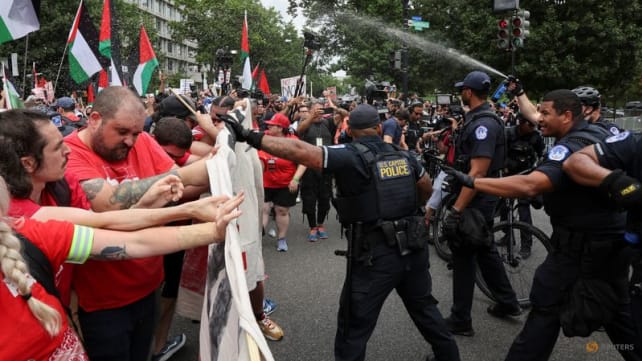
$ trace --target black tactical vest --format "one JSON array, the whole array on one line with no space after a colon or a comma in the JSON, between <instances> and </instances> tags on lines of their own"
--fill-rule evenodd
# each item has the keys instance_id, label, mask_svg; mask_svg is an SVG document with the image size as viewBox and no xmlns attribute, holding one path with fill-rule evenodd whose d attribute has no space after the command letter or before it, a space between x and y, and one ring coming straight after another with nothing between
<instances>
[{"instance_id":1,"label":"black tactical vest","mask_svg":"<svg viewBox=\"0 0 642 361\"><path fill-rule=\"evenodd\" d=\"M359 195L346 197L338 195L336 202L341 223L348 224L359 221L369 223L390 220L396 220L400 218L413 215L418 207L417 202L416 180L415 171L410 164L410 156L399 148L391 144L385 144L383 152L360 142L353 142L345 145L358 153L362 160L365 168L370 173L366 175L369 180L361 191Z\"/></svg>"}]
</instances>

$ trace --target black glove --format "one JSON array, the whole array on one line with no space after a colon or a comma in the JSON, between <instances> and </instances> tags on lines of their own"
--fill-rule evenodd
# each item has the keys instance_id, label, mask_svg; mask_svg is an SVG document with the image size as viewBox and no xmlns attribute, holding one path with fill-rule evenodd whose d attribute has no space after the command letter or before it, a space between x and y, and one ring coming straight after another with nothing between
<instances>
[{"instance_id":1,"label":"black glove","mask_svg":"<svg viewBox=\"0 0 642 361\"><path fill-rule=\"evenodd\" d=\"M608 174L599 186L599 189L607 193L610 199L619 207L627 209L638 209L642 204L642 186L638 180L629 176L624 171L617 169Z\"/></svg>"},{"instance_id":2,"label":"black glove","mask_svg":"<svg viewBox=\"0 0 642 361\"><path fill-rule=\"evenodd\" d=\"M249 129L244 128L241 124L234 119L234 118L227 115L219 115L219 118L223 120L226 124L228 128L234 135L237 142L247 142L251 146L257 149L260 149L262 139L265 133L261 132L255 132Z\"/></svg>"},{"instance_id":3,"label":"black glove","mask_svg":"<svg viewBox=\"0 0 642 361\"><path fill-rule=\"evenodd\" d=\"M463 186L474 189L474 182L475 178L467 174L450 167L444 167L444 172L450 176L449 182L455 181L459 183Z\"/></svg>"},{"instance_id":4,"label":"black glove","mask_svg":"<svg viewBox=\"0 0 642 361\"><path fill-rule=\"evenodd\" d=\"M508 75L507 80L509 83L509 88L508 93L513 96L520 96L524 94L523 86L520 80L513 75ZM512 85L514 86L511 91L510 86Z\"/></svg>"},{"instance_id":5,"label":"black glove","mask_svg":"<svg viewBox=\"0 0 642 361\"><path fill-rule=\"evenodd\" d=\"M447 239L454 240L459 238L458 229L459 229L459 225L461 221L461 212L456 210L452 207L448 207L445 211L443 223L442 228L443 232Z\"/></svg>"}]
</instances>

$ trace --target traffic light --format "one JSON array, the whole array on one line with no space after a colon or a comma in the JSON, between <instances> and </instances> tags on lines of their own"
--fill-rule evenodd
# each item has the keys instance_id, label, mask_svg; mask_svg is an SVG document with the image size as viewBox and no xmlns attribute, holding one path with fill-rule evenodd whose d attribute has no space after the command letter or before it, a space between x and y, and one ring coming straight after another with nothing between
<instances>
[{"instance_id":1,"label":"traffic light","mask_svg":"<svg viewBox=\"0 0 642 361\"><path fill-rule=\"evenodd\" d=\"M509 34L509 23L508 19L500 19L497 25L498 30L497 33L497 47L501 49L510 49Z\"/></svg>"},{"instance_id":2,"label":"traffic light","mask_svg":"<svg viewBox=\"0 0 642 361\"><path fill-rule=\"evenodd\" d=\"M528 29L530 24L528 20L530 16L530 12L526 10L520 10L516 15L512 17L511 21L512 29L512 42L513 48L523 47L525 39L529 33Z\"/></svg>"},{"instance_id":3,"label":"traffic light","mask_svg":"<svg viewBox=\"0 0 642 361\"><path fill-rule=\"evenodd\" d=\"M390 69L401 69L401 50L397 50L395 51L390 51L389 54L389 65Z\"/></svg>"}]
</instances>

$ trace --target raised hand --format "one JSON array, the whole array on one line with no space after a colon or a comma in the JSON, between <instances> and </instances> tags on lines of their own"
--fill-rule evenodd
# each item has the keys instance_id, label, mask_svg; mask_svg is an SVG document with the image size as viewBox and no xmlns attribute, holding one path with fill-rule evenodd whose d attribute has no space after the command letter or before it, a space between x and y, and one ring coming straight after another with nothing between
<instances>
[{"instance_id":1,"label":"raised hand","mask_svg":"<svg viewBox=\"0 0 642 361\"><path fill-rule=\"evenodd\" d=\"M238 208L245 198L244 192L240 192L236 196L221 203L220 203L215 212L214 231L214 239L220 242L225 240L227 225L234 219L238 218L242 213L240 209Z\"/></svg>"},{"instance_id":2,"label":"raised hand","mask_svg":"<svg viewBox=\"0 0 642 361\"><path fill-rule=\"evenodd\" d=\"M457 182L458 182L462 185L469 188L474 188L474 182L475 178L467 174L450 167L444 167L444 172L449 175L451 179L453 179Z\"/></svg>"}]
</instances>

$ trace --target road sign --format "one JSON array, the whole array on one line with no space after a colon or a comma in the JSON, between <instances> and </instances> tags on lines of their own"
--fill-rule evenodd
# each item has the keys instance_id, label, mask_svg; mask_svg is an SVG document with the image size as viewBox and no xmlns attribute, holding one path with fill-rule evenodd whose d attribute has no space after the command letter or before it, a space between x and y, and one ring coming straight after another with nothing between
<instances>
[{"instance_id":1,"label":"road sign","mask_svg":"<svg viewBox=\"0 0 642 361\"><path fill-rule=\"evenodd\" d=\"M429 28L430 24L428 21L424 21L409 19L408 21L408 25L409 27L413 27L416 31L422 31L425 27L425 29Z\"/></svg>"}]
</instances>

